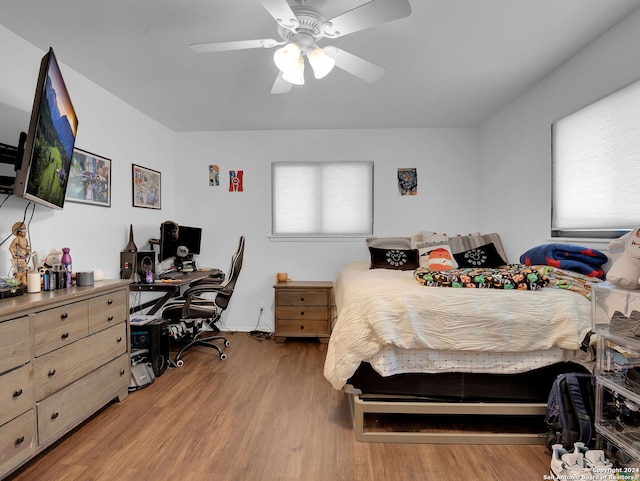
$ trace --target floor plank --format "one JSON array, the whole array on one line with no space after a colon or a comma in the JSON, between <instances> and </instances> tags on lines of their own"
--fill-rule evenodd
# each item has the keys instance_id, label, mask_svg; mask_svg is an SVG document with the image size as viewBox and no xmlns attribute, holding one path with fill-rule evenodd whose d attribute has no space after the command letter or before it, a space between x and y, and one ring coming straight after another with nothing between
<instances>
[{"instance_id":1,"label":"floor plank","mask_svg":"<svg viewBox=\"0 0 640 481\"><path fill-rule=\"evenodd\" d=\"M278 343L268 340L258 341L242 333L230 334L231 347L225 348L229 358L221 362L214 351L199 347L184 355L184 367L171 369L146 388L130 394L124 402L111 404L10 478L14 481L156 481L170 480L193 481L345 481L474 480L478 481L541 480L549 471L550 459L543 446L455 445L427 445L359 443L353 437L347 399L342 392L334 390L321 374L327 345L311 341Z\"/></svg>"}]
</instances>

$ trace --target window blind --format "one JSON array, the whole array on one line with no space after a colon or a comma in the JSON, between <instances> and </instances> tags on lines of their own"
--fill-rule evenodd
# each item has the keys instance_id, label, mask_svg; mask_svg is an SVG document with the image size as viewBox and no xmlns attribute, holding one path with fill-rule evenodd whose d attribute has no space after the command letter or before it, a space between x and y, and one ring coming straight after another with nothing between
<instances>
[{"instance_id":1,"label":"window blind","mask_svg":"<svg viewBox=\"0 0 640 481\"><path fill-rule=\"evenodd\" d=\"M640 81L588 106L552 124L552 236L595 237L612 238L640 224Z\"/></svg>"},{"instance_id":2,"label":"window blind","mask_svg":"<svg viewBox=\"0 0 640 481\"><path fill-rule=\"evenodd\" d=\"M272 162L272 236L367 236L373 233L373 163L369 161L311 161L307 162Z\"/></svg>"}]
</instances>

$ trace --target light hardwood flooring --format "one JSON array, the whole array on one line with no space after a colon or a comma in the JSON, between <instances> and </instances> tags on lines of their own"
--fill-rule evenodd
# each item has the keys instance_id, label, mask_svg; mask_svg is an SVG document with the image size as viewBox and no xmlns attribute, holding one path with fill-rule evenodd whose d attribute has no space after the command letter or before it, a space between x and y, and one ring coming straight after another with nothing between
<instances>
[{"instance_id":1,"label":"light hardwood flooring","mask_svg":"<svg viewBox=\"0 0 640 481\"><path fill-rule=\"evenodd\" d=\"M130 394L124 402L111 404L43 454L9 478L15 481L346 481L410 481L414 480L445 481L473 480L478 481L539 481L549 473L550 458L544 446L454 445L428 445L361 443L354 440L347 399L342 392L334 390L322 375L326 344L304 341L279 344L270 340L258 341L241 332L229 335L228 358L222 362L214 351L198 347L184 355L184 367L171 369L146 388Z\"/></svg>"}]
</instances>

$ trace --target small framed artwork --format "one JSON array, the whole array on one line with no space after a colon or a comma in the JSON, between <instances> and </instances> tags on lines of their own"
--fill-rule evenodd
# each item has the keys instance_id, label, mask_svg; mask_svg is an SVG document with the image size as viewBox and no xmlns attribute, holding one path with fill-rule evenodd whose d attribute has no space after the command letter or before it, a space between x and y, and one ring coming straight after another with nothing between
<instances>
[{"instance_id":1,"label":"small framed artwork","mask_svg":"<svg viewBox=\"0 0 640 481\"><path fill-rule=\"evenodd\" d=\"M89 204L107 207L111 207L111 160L84 150L74 148L70 167L69 178L65 199L69 201Z\"/></svg>"},{"instance_id":2,"label":"small framed artwork","mask_svg":"<svg viewBox=\"0 0 640 481\"><path fill-rule=\"evenodd\" d=\"M157 171L133 164L132 169L133 203L133 207L138 207L156 209L161 209L161 173Z\"/></svg>"},{"instance_id":3,"label":"small framed artwork","mask_svg":"<svg viewBox=\"0 0 640 481\"><path fill-rule=\"evenodd\" d=\"M401 196L410 196L417 195L417 168L398 168L398 191Z\"/></svg>"}]
</instances>

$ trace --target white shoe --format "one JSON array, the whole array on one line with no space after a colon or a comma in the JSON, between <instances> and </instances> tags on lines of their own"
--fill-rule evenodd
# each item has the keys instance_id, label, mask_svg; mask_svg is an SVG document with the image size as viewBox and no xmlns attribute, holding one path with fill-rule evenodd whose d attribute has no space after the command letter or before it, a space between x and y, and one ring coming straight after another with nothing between
<instances>
[{"instance_id":1,"label":"white shoe","mask_svg":"<svg viewBox=\"0 0 640 481\"><path fill-rule=\"evenodd\" d=\"M556 444L552 446L551 473L555 478L576 479L590 479L586 476L590 476L592 472L591 468L585 467L584 454L581 452L575 453L577 452L570 453L560 444Z\"/></svg>"},{"instance_id":2,"label":"white shoe","mask_svg":"<svg viewBox=\"0 0 640 481\"><path fill-rule=\"evenodd\" d=\"M612 463L606 458L603 450L591 450L585 446L585 443L579 442L575 442L574 445L574 453L581 453L584 455L584 459L585 467L592 469L596 468L601 469L607 469L612 468Z\"/></svg>"}]
</instances>

